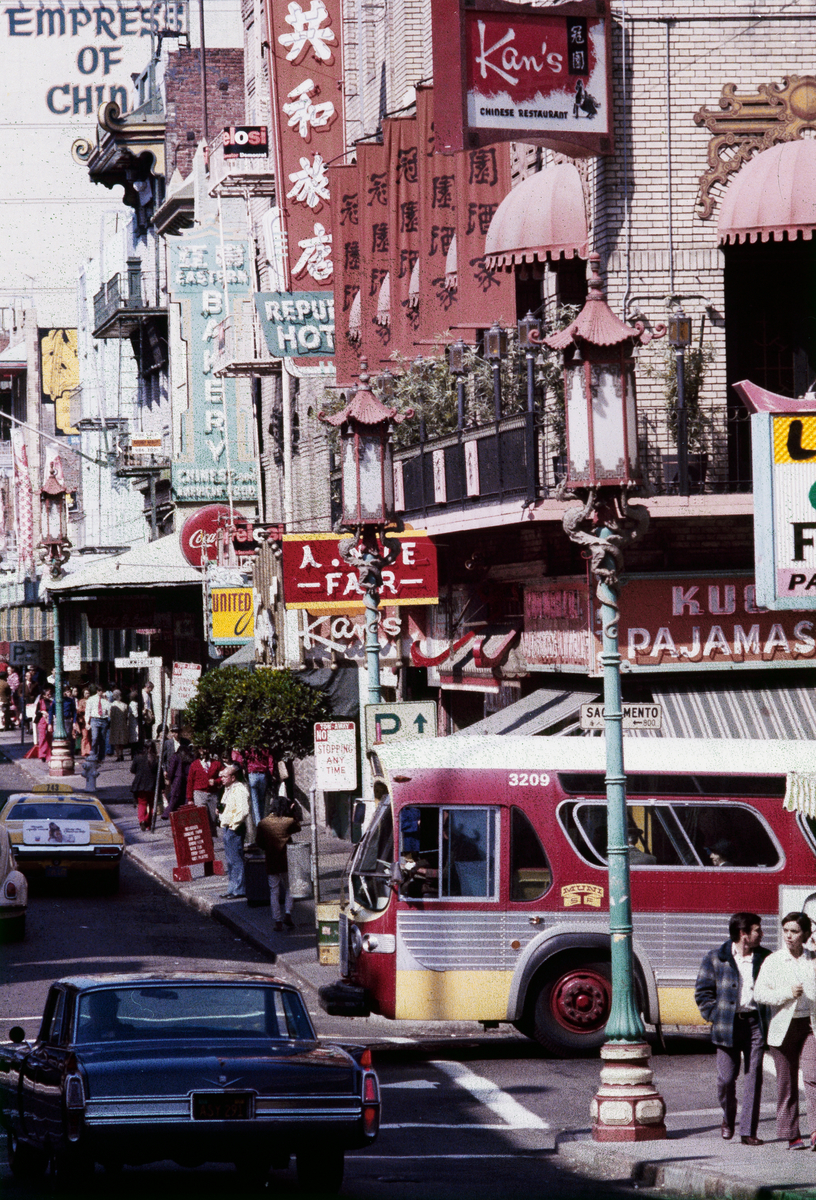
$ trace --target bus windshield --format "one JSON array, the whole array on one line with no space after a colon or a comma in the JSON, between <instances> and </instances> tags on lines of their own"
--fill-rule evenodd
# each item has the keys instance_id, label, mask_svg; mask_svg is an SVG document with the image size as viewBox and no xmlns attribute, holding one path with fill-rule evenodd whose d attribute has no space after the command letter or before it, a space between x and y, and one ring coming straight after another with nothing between
<instances>
[{"instance_id":1,"label":"bus windshield","mask_svg":"<svg viewBox=\"0 0 816 1200\"><path fill-rule=\"evenodd\" d=\"M387 907L391 892L391 867L394 860L394 844L393 821L390 797L386 795L381 801L369 827L355 851L350 867L351 898L358 904L372 911L381 911Z\"/></svg>"}]
</instances>

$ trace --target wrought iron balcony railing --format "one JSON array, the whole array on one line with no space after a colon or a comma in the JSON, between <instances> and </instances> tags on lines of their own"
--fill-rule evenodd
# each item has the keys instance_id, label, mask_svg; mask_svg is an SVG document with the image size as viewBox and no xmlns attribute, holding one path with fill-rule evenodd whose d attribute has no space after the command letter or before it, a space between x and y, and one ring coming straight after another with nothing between
<instances>
[{"instance_id":1,"label":"wrought iron balcony railing","mask_svg":"<svg viewBox=\"0 0 816 1200\"><path fill-rule=\"evenodd\" d=\"M165 313L166 309L163 297L159 293L157 276L153 273L142 272L140 259L128 259L127 272L114 274L94 296L94 336L98 338L130 336L139 322Z\"/></svg>"}]
</instances>

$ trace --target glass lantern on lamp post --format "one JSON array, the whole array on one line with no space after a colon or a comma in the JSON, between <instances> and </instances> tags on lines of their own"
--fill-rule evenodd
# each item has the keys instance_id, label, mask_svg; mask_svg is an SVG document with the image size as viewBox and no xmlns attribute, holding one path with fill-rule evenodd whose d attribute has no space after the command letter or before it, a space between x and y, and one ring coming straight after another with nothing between
<instances>
[{"instance_id":1,"label":"glass lantern on lamp post","mask_svg":"<svg viewBox=\"0 0 816 1200\"><path fill-rule=\"evenodd\" d=\"M460 337L450 345L448 351L448 359L449 369L456 382L457 392L457 430L461 435L464 425L465 399L465 377L467 373L466 354L466 345Z\"/></svg>"},{"instance_id":2,"label":"glass lantern on lamp post","mask_svg":"<svg viewBox=\"0 0 816 1200\"><path fill-rule=\"evenodd\" d=\"M564 330L543 340L550 348L563 352L568 472L557 493L559 499L581 499L581 507L567 509L563 519L565 531L587 554L596 583L603 631L604 711L605 726L610 946L612 999L601 1056L605 1063L599 1090L592 1103L593 1139L599 1141L639 1141L665 1137L665 1103L654 1087L643 1022L636 1000L632 939L632 911L623 743L618 619L619 575L623 568L623 549L646 532L648 511L627 501L641 481L638 457L633 345L649 338L642 327L624 324L608 307L598 269L600 257L592 255L588 300L576 319Z\"/></svg>"},{"instance_id":3,"label":"glass lantern on lamp post","mask_svg":"<svg viewBox=\"0 0 816 1200\"><path fill-rule=\"evenodd\" d=\"M399 423L413 415L412 409L401 415L397 409L385 406L371 390L365 359L361 363L360 385L350 403L339 413L330 416L320 413L320 420L339 429L341 444L341 476L342 509L339 525L352 532L352 536L340 542L340 555L358 569L361 586L365 594L366 652L370 704L381 703L378 612L383 567L395 563L401 547L396 538L385 538L386 527L394 522L394 485L390 433L392 423Z\"/></svg>"},{"instance_id":4,"label":"glass lantern on lamp post","mask_svg":"<svg viewBox=\"0 0 816 1200\"><path fill-rule=\"evenodd\" d=\"M57 473L54 463L40 493L41 511L41 540L39 546L42 560L47 567L51 579L55 581L61 577L64 564L70 556L71 543L67 535L67 490ZM55 710L52 748L49 769L50 777L61 777L75 773L72 744L65 728L63 697L63 663L59 604L53 591L51 597L54 632L54 676Z\"/></svg>"}]
</instances>

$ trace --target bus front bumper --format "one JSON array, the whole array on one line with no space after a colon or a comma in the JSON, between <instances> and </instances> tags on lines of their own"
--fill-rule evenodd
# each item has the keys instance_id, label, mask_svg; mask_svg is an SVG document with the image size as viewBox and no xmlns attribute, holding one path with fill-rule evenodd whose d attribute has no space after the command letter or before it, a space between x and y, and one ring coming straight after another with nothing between
<instances>
[{"instance_id":1,"label":"bus front bumper","mask_svg":"<svg viewBox=\"0 0 816 1200\"><path fill-rule=\"evenodd\" d=\"M325 985L318 989L319 1004L328 1015L353 1016L369 1016L372 1012L369 995L366 989L361 986L345 980L339 980L334 983Z\"/></svg>"}]
</instances>

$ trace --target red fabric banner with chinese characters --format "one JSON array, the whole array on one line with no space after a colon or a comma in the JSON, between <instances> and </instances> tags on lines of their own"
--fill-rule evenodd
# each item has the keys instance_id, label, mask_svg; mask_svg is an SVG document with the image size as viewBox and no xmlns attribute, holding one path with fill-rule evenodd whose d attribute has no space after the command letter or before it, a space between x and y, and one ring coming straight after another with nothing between
<instances>
[{"instance_id":1,"label":"red fabric banner with chinese characters","mask_svg":"<svg viewBox=\"0 0 816 1200\"><path fill-rule=\"evenodd\" d=\"M385 310L380 304L380 291L389 273L390 261L390 225L387 147L382 143L358 143L359 223L361 298L361 355L367 359L370 372L376 374L389 363L391 334L390 327L390 306Z\"/></svg>"},{"instance_id":2,"label":"red fabric banner with chinese characters","mask_svg":"<svg viewBox=\"0 0 816 1200\"><path fill-rule=\"evenodd\" d=\"M417 354L414 342L419 316L418 308L411 306L409 294L412 271L418 259L420 246L419 205L418 125L416 117L385 120L383 130L389 168L389 197L391 214L390 291L391 353L410 360Z\"/></svg>"},{"instance_id":3,"label":"red fabric banner with chinese characters","mask_svg":"<svg viewBox=\"0 0 816 1200\"><path fill-rule=\"evenodd\" d=\"M350 320L355 298L360 289L359 206L358 171L357 165L333 166L330 170L331 217L333 230L335 317L335 358L336 384L341 387L356 383L359 372L360 341L350 339Z\"/></svg>"},{"instance_id":4,"label":"red fabric banner with chinese characters","mask_svg":"<svg viewBox=\"0 0 816 1200\"><path fill-rule=\"evenodd\" d=\"M449 341L448 328L457 322L457 290L446 287L446 258L456 232L456 194L455 161L452 156L434 155L433 108L433 89L420 87L417 91L417 116L419 131L419 217L420 239L419 277L419 327L416 341L420 352L425 355L439 353L440 343Z\"/></svg>"},{"instance_id":5,"label":"red fabric banner with chinese characters","mask_svg":"<svg viewBox=\"0 0 816 1200\"><path fill-rule=\"evenodd\" d=\"M516 320L515 275L511 272L487 270L484 260L485 237L493 216L501 201L510 191L511 183L509 143L500 143L456 154L456 194L457 290L458 301L456 327L464 338L473 340L475 330L487 328L497 321L506 326L513 326ZM450 161L449 157L440 157L442 162Z\"/></svg>"}]
</instances>

